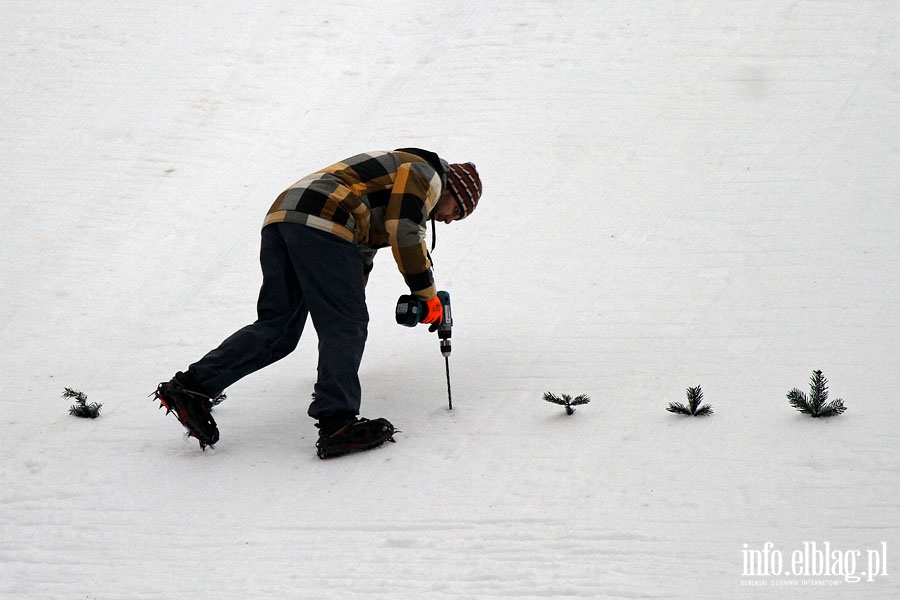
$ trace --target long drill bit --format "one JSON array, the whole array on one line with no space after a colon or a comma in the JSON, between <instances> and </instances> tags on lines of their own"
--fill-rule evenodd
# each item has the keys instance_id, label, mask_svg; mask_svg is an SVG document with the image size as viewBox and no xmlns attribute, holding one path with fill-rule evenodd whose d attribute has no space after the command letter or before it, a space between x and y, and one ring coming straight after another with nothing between
<instances>
[{"instance_id":1,"label":"long drill bit","mask_svg":"<svg viewBox=\"0 0 900 600\"><path fill-rule=\"evenodd\" d=\"M450 381L449 360L449 356L445 356L445 364L447 383L448 400L449 410L453 410L451 389Z\"/></svg>"}]
</instances>

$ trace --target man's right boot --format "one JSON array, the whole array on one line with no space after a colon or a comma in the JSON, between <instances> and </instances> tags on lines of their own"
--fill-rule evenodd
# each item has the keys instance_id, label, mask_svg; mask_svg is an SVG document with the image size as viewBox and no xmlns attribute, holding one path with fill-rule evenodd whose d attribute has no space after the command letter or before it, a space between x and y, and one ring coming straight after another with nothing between
<instances>
[{"instance_id":1,"label":"man's right boot","mask_svg":"<svg viewBox=\"0 0 900 600\"><path fill-rule=\"evenodd\" d=\"M382 417L374 420L351 417L350 421L336 429L329 427L327 420L320 420L319 424L320 434L316 445L319 458L323 459L339 456L353 452L371 449L379 446L388 441L394 442L393 436L395 429L391 423Z\"/></svg>"}]
</instances>

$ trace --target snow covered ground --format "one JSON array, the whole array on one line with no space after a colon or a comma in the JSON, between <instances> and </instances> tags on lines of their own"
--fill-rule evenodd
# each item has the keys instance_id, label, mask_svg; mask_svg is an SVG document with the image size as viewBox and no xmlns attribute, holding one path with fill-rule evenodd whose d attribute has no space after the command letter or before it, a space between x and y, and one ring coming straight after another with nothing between
<instances>
[{"instance_id":1,"label":"snow covered ground","mask_svg":"<svg viewBox=\"0 0 900 600\"><path fill-rule=\"evenodd\" d=\"M900 374L900 168L900 14L894 1L414 2L410 0L310 2L57 2L1 0L0 5L0 166L0 358L3 394L0 398L0 597L12 599L300 598L373 599L589 598L896 598L900 592ZM362 369L365 416L386 416L402 430L395 445L327 462L315 458L315 430L305 413L315 376L315 337L312 328L291 357L234 385L217 412L221 442L205 454L147 397L156 386L255 317L259 225L274 196L301 176L355 152L411 145L478 164L486 186L482 204L471 220L438 229L435 278L452 294L456 321L451 369L455 410L447 412L443 362L435 335L396 326L391 311L404 285L389 256L380 256L369 285L370 340ZM791 388L807 389L812 370L821 369L849 411L831 420L804 418L784 398ZM698 384L716 413L707 419L681 418L664 409ZM60 395L67 385L104 405L98 420L75 419ZM545 391L592 397L572 416L540 399Z\"/></svg>"}]
</instances>

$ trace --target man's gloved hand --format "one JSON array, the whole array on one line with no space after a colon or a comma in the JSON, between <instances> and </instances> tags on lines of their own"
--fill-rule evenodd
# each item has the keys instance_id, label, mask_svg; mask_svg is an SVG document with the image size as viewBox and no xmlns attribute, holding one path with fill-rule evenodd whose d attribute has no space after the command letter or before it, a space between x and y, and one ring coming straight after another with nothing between
<instances>
[{"instance_id":1,"label":"man's gloved hand","mask_svg":"<svg viewBox=\"0 0 900 600\"><path fill-rule=\"evenodd\" d=\"M420 317L420 322L430 324L429 331L433 332L443 323L444 313L442 302L437 295L430 300L423 302L424 308Z\"/></svg>"},{"instance_id":2,"label":"man's gloved hand","mask_svg":"<svg viewBox=\"0 0 900 600\"><path fill-rule=\"evenodd\" d=\"M427 302L413 295L402 295L398 300L395 313L397 323L408 327L413 327L419 323L431 324L430 331L434 331L443 323L444 311L440 298L436 296Z\"/></svg>"}]
</instances>

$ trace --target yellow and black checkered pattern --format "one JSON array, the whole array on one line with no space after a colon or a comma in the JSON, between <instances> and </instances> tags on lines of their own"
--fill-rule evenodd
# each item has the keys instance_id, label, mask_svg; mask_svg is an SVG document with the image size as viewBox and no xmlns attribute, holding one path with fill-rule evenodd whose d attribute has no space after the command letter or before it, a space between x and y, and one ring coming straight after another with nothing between
<instances>
[{"instance_id":1,"label":"yellow and black checkered pattern","mask_svg":"<svg viewBox=\"0 0 900 600\"><path fill-rule=\"evenodd\" d=\"M382 151L359 154L304 177L279 195L267 213L263 226L280 222L297 223L328 232L358 245L365 262L366 275L371 269L375 250L390 246L397 265L412 293L425 300L433 298L436 292L425 237L427 220L439 197L445 181L444 163L435 153L416 149L405 149L390 152Z\"/></svg>"}]
</instances>

